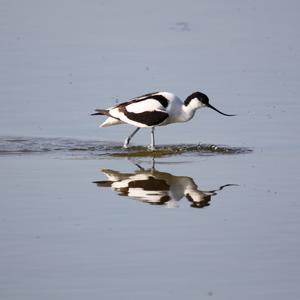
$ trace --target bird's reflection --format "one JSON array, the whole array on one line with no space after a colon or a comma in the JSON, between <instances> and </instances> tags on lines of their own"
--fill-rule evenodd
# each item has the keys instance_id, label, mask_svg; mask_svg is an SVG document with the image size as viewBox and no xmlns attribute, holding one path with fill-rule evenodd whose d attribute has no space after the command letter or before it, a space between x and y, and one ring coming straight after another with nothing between
<instances>
[{"instance_id":1,"label":"bird's reflection","mask_svg":"<svg viewBox=\"0 0 300 300\"><path fill-rule=\"evenodd\" d=\"M170 173L158 171L154 166L150 169L144 169L139 164L134 164L139 168L133 173L123 173L115 170L107 169L102 169L102 171L106 176L108 180L92 182L99 187L109 187L120 195L129 197L142 202L154 205L163 205L169 207L177 207L180 200L185 197L190 202L190 206L196 208L203 208L210 205L211 198L224 188L229 186L233 186L237 184L225 184L214 190L200 190L192 178L187 176L175 176Z\"/></svg>"}]
</instances>

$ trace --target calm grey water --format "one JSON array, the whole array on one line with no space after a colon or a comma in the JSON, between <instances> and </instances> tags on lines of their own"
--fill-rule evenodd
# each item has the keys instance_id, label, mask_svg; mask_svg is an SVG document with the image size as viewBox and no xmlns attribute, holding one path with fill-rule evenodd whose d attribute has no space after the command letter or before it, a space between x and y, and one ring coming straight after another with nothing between
<instances>
[{"instance_id":1,"label":"calm grey water","mask_svg":"<svg viewBox=\"0 0 300 300\"><path fill-rule=\"evenodd\" d=\"M46 3L31 1L1 1L0 6L0 170L0 299L80 299L84 297L102 299L207 299L299 299L300 251L299 157L300 153L299 129L300 9L297 1L230 1L224 2L198 1L150 1L53 1ZM234 118L227 118L207 109L200 110L191 122L157 129L157 143L169 149L184 149L182 154L155 157L134 155L126 156L120 146L132 129L128 126L97 128L103 119L88 116L93 109L109 106L131 97L157 90L169 90L183 98L197 89L207 93L213 105L225 112L239 114ZM147 145L150 140L149 130L143 130L133 141L133 145ZM211 145L218 145L218 152Z\"/></svg>"}]
</instances>

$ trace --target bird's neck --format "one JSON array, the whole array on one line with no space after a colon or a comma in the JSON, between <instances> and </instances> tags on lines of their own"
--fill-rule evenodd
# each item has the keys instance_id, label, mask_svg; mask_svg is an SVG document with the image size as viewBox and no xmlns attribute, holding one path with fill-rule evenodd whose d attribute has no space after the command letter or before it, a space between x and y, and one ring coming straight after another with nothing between
<instances>
[{"instance_id":1,"label":"bird's neck","mask_svg":"<svg viewBox=\"0 0 300 300\"><path fill-rule=\"evenodd\" d=\"M191 102L187 105L184 104L182 108L182 122L184 122L188 121L193 118L194 114L195 114L196 110L200 108L199 105L193 105L195 104Z\"/></svg>"}]
</instances>

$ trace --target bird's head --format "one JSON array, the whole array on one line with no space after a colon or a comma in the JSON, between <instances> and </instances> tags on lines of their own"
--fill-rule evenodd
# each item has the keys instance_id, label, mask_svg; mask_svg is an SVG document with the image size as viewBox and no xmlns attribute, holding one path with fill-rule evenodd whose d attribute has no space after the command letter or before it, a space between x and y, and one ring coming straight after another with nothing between
<instances>
[{"instance_id":1,"label":"bird's head","mask_svg":"<svg viewBox=\"0 0 300 300\"><path fill-rule=\"evenodd\" d=\"M220 111L213 106L209 103L209 99L206 95L202 93L197 91L187 97L184 103L186 106L190 106L195 109L201 108L202 107L206 107L210 108L223 115L228 116L236 116L232 114L226 114Z\"/></svg>"}]
</instances>

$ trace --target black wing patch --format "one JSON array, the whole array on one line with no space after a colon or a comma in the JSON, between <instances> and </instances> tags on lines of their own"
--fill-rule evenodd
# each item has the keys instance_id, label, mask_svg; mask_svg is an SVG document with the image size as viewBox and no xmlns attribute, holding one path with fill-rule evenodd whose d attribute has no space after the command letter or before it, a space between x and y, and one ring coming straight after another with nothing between
<instances>
[{"instance_id":1,"label":"black wing patch","mask_svg":"<svg viewBox=\"0 0 300 300\"><path fill-rule=\"evenodd\" d=\"M139 123L144 124L148 126L154 126L160 124L168 118L168 113L167 113L160 111L144 111L146 112L137 113L129 112L125 109L123 112L127 118L131 120Z\"/></svg>"},{"instance_id":2,"label":"black wing patch","mask_svg":"<svg viewBox=\"0 0 300 300\"><path fill-rule=\"evenodd\" d=\"M165 96L159 94L159 92L155 92L157 93L151 93L143 95L139 97L137 97L128 101L129 102L124 102L117 105L116 107L120 107L126 105L128 105L134 103L140 102L148 99L152 99L156 100L165 108L167 107L169 103L168 99L164 97Z\"/></svg>"},{"instance_id":3,"label":"black wing patch","mask_svg":"<svg viewBox=\"0 0 300 300\"><path fill-rule=\"evenodd\" d=\"M96 115L105 115L110 116L109 111L104 109L95 109L96 112L90 115L93 115L91 116Z\"/></svg>"},{"instance_id":4,"label":"black wing patch","mask_svg":"<svg viewBox=\"0 0 300 300\"><path fill-rule=\"evenodd\" d=\"M153 93L148 93L131 99L128 101L142 100L147 99L157 94L159 94L159 92L151 92Z\"/></svg>"},{"instance_id":5,"label":"black wing patch","mask_svg":"<svg viewBox=\"0 0 300 300\"><path fill-rule=\"evenodd\" d=\"M154 99L160 102L161 105L165 108L167 107L169 103L168 99L166 99L163 95L157 94L158 95L154 95L148 98L150 99Z\"/></svg>"},{"instance_id":6,"label":"black wing patch","mask_svg":"<svg viewBox=\"0 0 300 300\"><path fill-rule=\"evenodd\" d=\"M145 191L166 191L170 190L170 185L168 185L166 181L161 179L158 179L154 177L151 176L144 180L137 180L131 181L128 183L128 187L131 188L140 188L144 190Z\"/></svg>"}]
</instances>

